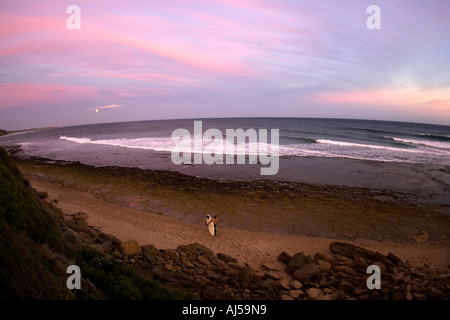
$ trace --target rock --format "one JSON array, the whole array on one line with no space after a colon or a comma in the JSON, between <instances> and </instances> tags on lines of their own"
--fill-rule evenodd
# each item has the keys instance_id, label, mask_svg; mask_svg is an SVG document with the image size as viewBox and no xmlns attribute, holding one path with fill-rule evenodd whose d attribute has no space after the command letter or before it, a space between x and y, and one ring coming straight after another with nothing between
<instances>
[{"instance_id":1,"label":"rock","mask_svg":"<svg viewBox=\"0 0 450 320\"><path fill-rule=\"evenodd\" d=\"M364 292L364 290L362 288L356 287L353 290L353 295L355 296L359 296L363 294Z\"/></svg>"},{"instance_id":2,"label":"rock","mask_svg":"<svg viewBox=\"0 0 450 320\"><path fill-rule=\"evenodd\" d=\"M207 269L206 272L206 277L210 280L218 280L220 277L217 273L210 269Z\"/></svg>"},{"instance_id":3,"label":"rock","mask_svg":"<svg viewBox=\"0 0 450 320\"><path fill-rule=\"evenodd\" d=\"M301 289L303 286L302 282L301 282L297 280L292 280L290 283L290 287L295 290Z\"/></svg>"},{"instance_id":4,"label":"rock","mask_svg":"<svg viewBox=\"0 0 450 320\"><path fill-rule=\"evenodd\" d=\"M313 262L312 258L309 256L305 256L301 251L300 253L296 253L289 262L286 267L286 273L293 275L294 272L299 269Z\"/></svg>"},{"instance_id":5,"label":"rock","mask_svg":"<svg viewBox=\"0 0 450 320\"><path fill-rule=\"evenodd\" d=\"M405 275L403 273L399 272L396 270L392 270L392 272L390 274L392 281L394 281L394 283L396 283L402 281L405 277Z\"/></svg>"},{"instance_id":6,"label":"rock","mask_svg":"<svg viewBox=\"0 0 450 320\"><path fill-rule=\"evenodd\" d=\"M278 259L285 264L288 264L289 262L292 258L292 256L287 253L283 251L279 256Z\"/></svg>"},{"instance_id":7,"label":"rock","mask_svg":"<svg viewBox=\"0 0 450 320\"><path fill-rule=\"evenodd\" d=\"M88 246L95 250L100 252L104 252L103 249L102 245L97 243L93 243Z\"/></svg>"},{"instance_id":8,"label":"rock","mask_svg":"<svg viewBox=\"0 0 450 320\"><path fill-rule=\"evenodd\" d=\"M40 197L38 198L42 200L47 198L48 197L48 193L47 192L37 191L37 196Z\"/></svg>"},{"instance_id":9,"label":"rock","mask_svg":"<svg viewBox=\"0 0 450 320\"><path fill-rule=\"evenodd\" d=\"M248 287L252 281L253 281L256 276L255 272L251 269L245 269L240 272L239 272L238 276L239 280L243 286L244 287Z\"/></svg>"},{"instance_id":10,"label":"rock","mask_svg":"<svg viewBox=\"0 0 450 320\"><path fill-rule=\"evenodd\" d=\"M413 300L413 296L411 292L411 284L407 284L406 289L406 300Z\"/></svg>"},{"instance_id":11,"label":"rock","mask_svg":"<svg viewBox=\"0 0 450 320\"><path fill-rule=\"evenodd\" d=\"M306 265L295 271L292 276L295 280L306 281L304 280L309 280L319 274L321 270L321 267L315 263L310 263Z\"/></svg>"},{"instance_id":12,"label":"rock","mask_svg":"<svg viewBox=\"0 0 450 320\"><path fill-rule=\"evenodd\" d=\"M208 248L200 244L196 243L193 244L180 246L178 248L179 251L183 251L185 253L189 256L194 256L201 255L206 257L210 257L213 256L213 251Z\"/></svg>"},{"instance_id":13,"label":"rock","mask_svg":"<svg viewBox=\"0 0 450 320\"><path fill-rule=\"evenodd\" d=\"M345 257L353 260L357 256L363 257L366 261L373 265L372 261L379 261L388 266L391 264L390 260L385 256L377 252L376 253L371 251L351 244L339 242L332 242L329 247L332 252L336 253Z\"/></svg>"},{"instance_id":14,"label":"rock","mask_svg":"<svg viewBox=\"0 0 450 320\"><path fill-rule=\"evenodd\" d=\"M301 296L299 295L303 295L305 293L302 290L298 289L296 290L292 290L289 292L289 296L293 299L297 299Z\"/></svg>"},{"instance_id":15,"label":"rock","mask_svg":"<svg viewBox=\"0 0 450 320\"><path fill-rule=\"evenodd\" d=\"M332 264L327 261L320 259L321 260L317 260L317 264L321 267L321 269L325 270L329 270L331 268Z\"/></svg>"},{"instance_id":16,"label":"rock","mask_svg":"<svg viewBox=\"0 0 450 320\"><path fill-rule=\"evenodd\" d=\"M195 267L190 261L187 257L181 257L180 260L182 264L190 268L195 268Z\"/></svg>"},{"instance_id":17,"label":"rock","mask_svg":"<svg viewBox=\"0 0 450 320\"><path fill-rule=\"evenodd\" d=\"M129 240L131 241L123 242L122 242L120 246L121 252L124 256L132 256L137 255L142 253L142 249L140 245L135 241L133 240Z\"/></svg>"},{"instance_id":18,"label":"rock","mask_svg":"<svg viewBox=\"0 0 450 320\"><path fill-rule=\"evenodd\" d=\"M424 294L414 292L413 294L412 292L412 294L414 298L414 299L419 300L427 300L427 296Z\"/></svg>"},{"instance_id":19,"label":"rock","mask_svg":"<svg viewBox=\"0 0 450 320\"><path fill-rule=\"evenodd\" d=\"M149 244L149 245L142 246L142 251L144 255L149 257L150 256L161 256L161 252L153 245Z\"/></svg>"},{"instance_id":20,"label":"rock","mask_svg":"<svg viewBox=\"0 0 450 320\"><path fill-rule=\"evenodd\" d=\"M288 280L290 279L285 278L281 279L279 283L282 289L289 290L291 289L290 282L292 281ZM299 282L296 280L295 280L295 281Z\"/></svg>"},{"instance_id":21,"label":"rock","mask_svg":"<svg viewBox=\"0 0 450 320\"><path fill-rule=\"evenodd\" d=\"M339 297L339 293L336 292L336 293L327 294L321 297L321 300L337 300Z\"/></svg>"},{"instance_id":22,"label":"rock","mask_svg":"<svg viewBox=\"0 0 450 320\"><path fill-rule=\"evenodd\" d=\"M399 258L392 253L388 253L387 258L395 264L403 264L403 263L400 258Z\"/></svg>"},{"instance_id":23,"label":"rock","mask_svg":"<svg viewBox=\"0 0 450 320\"><path fill-rule=\"evenodd\" d=\"M121 242L118 238L113 235L109 234L100 233L101 236L108 240L111 240L114 247L115 246L120 246Z\"/></svg>"},{"instance_id":24,"label":"rock","mask_svg":"<svg viewBox=\"0 0 450 320\"><path fill-rule=\"evenodd\" d=\"M237 263L238 261L234 258L230 256L223 253L218 253L217 255L218 259L219 259L227 263Z\"/></svg>"},{"instance_id":25,"label":"rock","mask_svg":"<svg viewBox=\"0 0 450 320\"><path fill-rule=\"evenodd\" d=\"M263 278L268 278L274 280L279 280L281 277L279 273L279 272L272 270L267 271L264 275Z\"/></svg>"},{"instance_id":26,"label":"rock","mask_svg":"<svg viewBox=\"0 0 450 320\"><path fill-rule=\"evenodd\" d=\"M197 259L200 263L206 266L209 266L210 264L209 260L203 256L198 256Z\"/></svg>"},{"instance_id":27,"label":"rock","mask_svg":"<svg viewBox=\"0 0 450 320\"><path fill-rule=\"evenodd\" d=\"M269 292L273 292L274 290L274 282L275 284L274 280L268 279L264 280L261 284L261 285L265 290Z\"/></svg>"},{"instance_id":28,"label":"rock","mask_svg":"<svg viewBox=\"0 0 450 320\"><path fill-rule=\"evenodd\" d=\"M118 259L123 259L123 256L119 251L115 250L111 253L112 256Z\"/></svg>"},{"instance_id":29,"label":"rock","mask_svg":"<svg viewBox=\"0 0 450 320\"><path fill-rule=\"evenodd\" d=\"M334 291L329 288L324 288L323 291L325 294L332 294L333 292Z\"/></svg>"},{"instance_id":30,"label":"rock","mask_svg":"<svg viewBox=\"0 0 450 320\"><path fill-rule=\"evenodd\" d=\"M82 212L79 212L77 213L72 216L74 220L78 221L79 220L87 220L88 216L86 213Z\"/></svg>"},{"instance_id":31,"label":"rock","mask_svg":"<svg viewBox=\"0 0 450 320\"><path fill-rule=\"evenodd\" d=\"M170 271L174 270L173 269L173 266L171 264L167 263L164 265L165 270Z\"/></svg>"},{"instance_id":32,"label":"rock","mask_svg":"<svg viewBox=\"0 0 450 320\"><path fill-rule=\"evenodd\" d=\"M321 260L331 263L332 261L329 257L324 254L320 253L316 253L314 256L314 262L319 262L317 261Z\"/></svg>"},{"instance_id":33,"label":"rock","mask_svg":"<svg viewBox=\"0 0 450 320\"><path fill-rule=\"evenodd\" d=\"M306 290L306 294L307 294L309 299L316 300L320 300L323 296L324 295L322 290L317 288L310 288Z\"/></svg>"},{"instance_id":34,"label":"rock","mask_svg":"<svg viewBox=\"0 0 450 320\"><path fill-rule=\"evenodd\" d=\"M113 244L111 240L108 240L101 244L102 248L104 252L109 253L111 252L113 248Z\"/></svg>"},{"instance_id":35,"label":"rock","mask_svg":"<svg viewBox=\"0 0 450 320\"><path fill-rule=\"evenodd\" d=\"M346 294L352 293L355 288L355 286L351 283L348 281L342 278L339 284L339 289L340 289L346 293L348 293Z\"/></svg>"}]
</instances>

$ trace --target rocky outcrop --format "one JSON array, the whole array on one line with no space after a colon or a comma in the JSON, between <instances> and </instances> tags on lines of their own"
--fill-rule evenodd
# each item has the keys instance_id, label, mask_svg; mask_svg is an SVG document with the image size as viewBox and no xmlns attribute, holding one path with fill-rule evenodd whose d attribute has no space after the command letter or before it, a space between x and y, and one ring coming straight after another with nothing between
<instances>
[{"instance_id":1,"label":"rocky outcrop","mask_svg":"<svg viewBox=\"0 0 450 320\"><path fill-rule=\"evenodd\" d=\"M241 265L235 258L223 253L215 253L201 244L195 243L168 250L161 250L150 244L141 246L135 241L122 242L114 236L102 233L87 224L87 216L81 212L69 217L68 223L74 236L81 238L89 246L104 253L108 257L125 263L132 267L142 276L149 279L157 280L166 286L190 292L203 299L226 299L251 300L270 299L299 300L375 299L403 300L449 299L450 279L447 269L437 273L428 269L414 270L391 252L386 256L348 243L334 242L330 245L330 256L318 253L312 257L301 252L291 255L283 251L279 256L279 260L285 264L285 270L276 270L261 266L261 270L255 270L246 265ZM381 289L368 289L366 283L369 276L366 269L370 265L378 265L381 270Z\"/></svg>"},{"instance_id":2,"label":"rocky outcrop","mask_svg":"<svg viewBox=\"0 0 450 320\"><path fill-rule=\"evenodd\" d=\"M363 299L404 300L449 299L450 279L448 267L444 270L431 271L430 269L414 270L407 264L402 262L400 258L391 253L386 256L380 253L371 251L351 244L339 242L332 242L329 247L333 257L317 254L313 258L302 253L295 254L291 259L287 259L287 253L281 253L278 259L286 264L286 272L303 284L302 291L300 299L323 300L348 299ZM377 265L380 269L381 289L368 289L367 280L373 274L366 269L371 265Z\"/></svg>"}]
</instances>

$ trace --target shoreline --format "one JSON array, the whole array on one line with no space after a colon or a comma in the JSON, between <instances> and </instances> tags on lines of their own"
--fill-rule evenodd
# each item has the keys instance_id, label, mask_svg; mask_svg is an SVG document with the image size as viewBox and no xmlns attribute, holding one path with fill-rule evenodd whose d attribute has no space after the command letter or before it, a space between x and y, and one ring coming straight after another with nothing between
<instances>
[{"instance_id":1,"label":"shoreline","mask_svg":"<svg viewBox=\"0 0 450 320\"><path fill-rule=\"evenodd\" d=\"M123 175L124 172L91 167L89 172L83 171L87 167L67 164L45 164L34 161L25 161L15 159L16 163L34 188L48 193L48 201L61 209L67 215L83 212L87 214L89 224L105 233L113 234L123 241L135 240L142 245L152 244L161 249L172 249L179 246L197 242L216 252L225 253L258 270L263 266L281 271L284 267L277 258L282 251L292 254L300 251L312 255L318 252L329 256L329 244L339 239L386 255L391 252L415 267L445 268L450 265L450 248L448 236L448 219L445 215L428 211L429 218L420 220L420 215L405 212L412 208L419 213L423 213L422 209L411 206L398 199L387 206L398 209L391 213L390 219L409 217L412 224L418 221L424 223L429 220L429 226L435 225L435 229L430 230L422 225L408 232L408 237L400 237L396 234L399 225L379 226L386 231L375 236L369 233L353 236L337 232L342 236L328 236L331 234L316 232L313 236L297 232L291 235L263 230L257 226L252 229L237 228L222 214L218 214L223 222L219 227L217 237L211 237L204 226L203 220L204 214L199 214L190 219L169 211L181 207L180 203L167 206L169 201L180 202L198 197L197 201L185 202L184 206L193 207L205 205L205 199L201 198L202 187L197 185L185 185L186 180L180 180L176 185L171 185L171 179L157 175L153 177L154 181L147 181L148 176L143 181L155 183L151 190L147 189L147 202L140 198L141 194L136 197L120 199L114 198L115 187L126 192L130 176ZM360 193L360 199L353 211L361 211L363 202L370 205L364 209L371 211L370 204L382 205L385 201L378 202L369 198L364 189L351 188L335 190L329 186L320 186L300 185L305 193L316 191L311 198L301 198L302 202L318 206L319 211L324 209L323 204L331 201L331 206L338 204L333 197L337 197L342 190L347 190L347 195ZM213 190L222 201L219 205L230 205L230 199L240 202L237 195L248 187L244 182L240 182L246 188L230 189L231 195L224 192L223 182L217 182ZM253 198L245 198L247 208L264 206L274 200L268 196L265 190L250 189ZM353 222L346 230L354 230L362 220L357 217L346 217L344 223ZM134 177L134 186L129 192L142 191L139 187L143 177ZM161 194L165 194L166 210L160 210L162 201ZM312 229L318 221L309 221L308 228ZM260 223L270 221L270 217L264 217ZM93 184L92 180L101 181L101 185ZM152 194L154 190L159 190L159 195ZM302 219L308 221L308 216ZM398 217L391 215L397 213Z\"/></svg>"}]
</instances>

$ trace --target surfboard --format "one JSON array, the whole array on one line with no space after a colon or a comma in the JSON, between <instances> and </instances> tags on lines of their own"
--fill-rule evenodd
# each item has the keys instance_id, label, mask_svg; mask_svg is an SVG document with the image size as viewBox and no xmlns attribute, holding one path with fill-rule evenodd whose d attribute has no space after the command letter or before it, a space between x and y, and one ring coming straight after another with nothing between
<instances>
[{"instance_id":1,"label":"surfboard","mask_svg":"<svg viewBox=\"0 0 450 320\"><path fill-rule=\"evenodd\" d=\"M214 224L213 222L209 223L212 219L211 216L208 215L206 221L206 223L208 227L208 229L212 236L216 235L215 234L214 229Z\"/></svg>"}]
</instances>

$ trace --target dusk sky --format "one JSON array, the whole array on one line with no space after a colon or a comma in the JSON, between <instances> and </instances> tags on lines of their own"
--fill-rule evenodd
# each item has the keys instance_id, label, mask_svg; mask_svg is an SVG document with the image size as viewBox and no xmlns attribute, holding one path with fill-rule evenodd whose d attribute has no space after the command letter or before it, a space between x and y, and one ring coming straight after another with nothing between
<instances>
[{"instance_id":1,"label":"dusk sky","mask_svg":"<svg viewBox=\"0 0 450 320\"><path fill-rule=\"evenodd\" d=\"M0 1L0 128L10 130L40 127L157 119L228 117L304 117L372 119L430 123L450 125L450 1L394 0L347 1L313 0L309 1L225 0L199 1L67 1ZM366 11L370 5L378 5L381 11L380 29L370 30L365 24L370 15ZM66 23L71 14L65 11L73 4L80 8L80 29L69 30Z\"/></svg>"}]
</instances>

